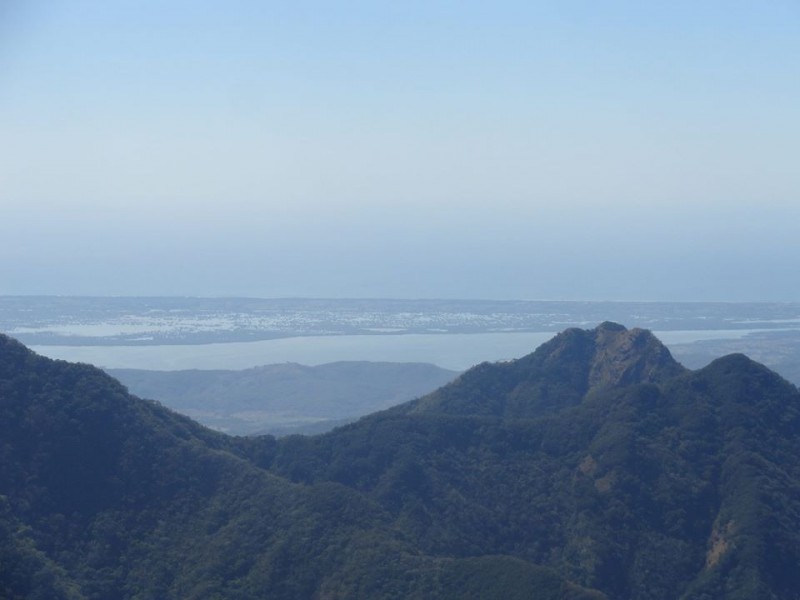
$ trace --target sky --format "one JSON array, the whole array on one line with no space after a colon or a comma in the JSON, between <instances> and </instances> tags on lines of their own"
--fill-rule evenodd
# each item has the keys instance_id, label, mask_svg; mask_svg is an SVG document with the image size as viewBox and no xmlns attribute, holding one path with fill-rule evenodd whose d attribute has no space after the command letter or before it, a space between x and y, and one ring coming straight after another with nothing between
<instances>
[{"instance_id":1,"label":"sky","mask_svg":"<svg viewBox=\"0 0 800 600\"><path fill-rule=\"evenodd\" d=\"M796 1L495 1L313 2L141 0L0 0L0 294L447 298L685 301L800 301L800 4Z\"/></svg>"}]
</instances>

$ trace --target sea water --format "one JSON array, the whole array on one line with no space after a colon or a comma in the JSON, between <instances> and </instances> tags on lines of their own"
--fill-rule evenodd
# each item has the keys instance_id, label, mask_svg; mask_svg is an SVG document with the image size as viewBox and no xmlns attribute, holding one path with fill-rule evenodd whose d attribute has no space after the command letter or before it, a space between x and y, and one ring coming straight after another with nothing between
<instances>
[{"instance_id":1,"label":"sea water","mask_svg":"<svg viewBox=\"0 0 800 600\"><path fill-rule=\"evenodd\" d=\"M129 368L155 370L209 369L242 369L268 364L290 362L311 365L340 361L424 362L455 370L463 370L481 362L513 359L526 355L554 336L554 332L506 333L370 335L342 335L294 337L262 341L182 345L128 346L34 346L33 350L48 357L92 364L105 368ZM736 339L761 330L736 330L657 331L653 333L668 346L712 339Z\"/></svg>"}]
</instances>

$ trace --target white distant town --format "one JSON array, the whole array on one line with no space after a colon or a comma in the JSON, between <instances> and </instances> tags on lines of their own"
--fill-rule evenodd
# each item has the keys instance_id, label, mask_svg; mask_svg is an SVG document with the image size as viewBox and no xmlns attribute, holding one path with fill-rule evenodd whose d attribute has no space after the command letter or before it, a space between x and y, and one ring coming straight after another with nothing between
<instances>
[{"instance_id":1,"label":"white distant town","mask_svg":"<svg viewBox=\"0 0 800 600\"><path fill-rule=\"evenodd\" d=\"M558 331L573 326L583 327L610 320L658 331L792 331L800 329L800 303L661 303L462 300L298 299L174 298L99 297L0 296L0 330L28 344L51 345L136 345L193 344L252 341L307 336L540 332Z\"/></svg>"}]
</instances>

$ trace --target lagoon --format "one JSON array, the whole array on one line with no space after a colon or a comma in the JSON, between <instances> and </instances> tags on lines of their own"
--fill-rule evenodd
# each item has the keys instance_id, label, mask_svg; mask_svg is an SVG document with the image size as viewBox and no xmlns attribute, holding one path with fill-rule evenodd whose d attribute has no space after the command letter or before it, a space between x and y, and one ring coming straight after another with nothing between
<instances>
[{"instance_id":1,"label":"lagoon","mask_svg":"<svg viewBox=\"0 0 800 600\"><path fill-rule=\"evenodd\" d=\"M127 368L157 370L210 369L243 369L262 365L289 362L313 365L342 361L424 362L455 370L463 370L481 362L514 359L529 353L554 336L553 332L508 332L504 333L305 336L261 341L182 345L132 346L32 346L33 351L48 357L92 364L105 368ZM654 331L667 346L714 339L736 339L761 330L737 330Z\"/></svg>"}]
</instances>

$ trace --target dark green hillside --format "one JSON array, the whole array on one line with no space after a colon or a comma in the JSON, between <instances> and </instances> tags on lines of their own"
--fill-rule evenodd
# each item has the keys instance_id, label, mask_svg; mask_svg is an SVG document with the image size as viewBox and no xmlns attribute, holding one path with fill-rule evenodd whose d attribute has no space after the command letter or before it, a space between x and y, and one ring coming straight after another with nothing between
<instances>
[{"instance_id":1,"label":"dark green hillside","mask_svg":"<svg viewBox=\"0 0 800 600\"><path fill-rule=\"evenodd\" d=\"M650 333L606 323L591 331L568 330L529 356L506 363L479 365L437 392L317 437L232 438L208 430L153 403L130 396L120 384L94 368L39 358L8 338L0 338L0 597L73 599L438 598L491 598L661 600L794 600L800 588L800 392L772 371L741 355L726 356L697 371L685 371Z\"/></svg>"},{"instance_id":2,"label":"dark green hillside","mask_svg":"<svg viewBox=\"0 0 800 600\"><path fill-rule=\"evenodd\" d=\"M273 438L237 439L214 433L157 405L128 395L123 387L96 368L40 358L12 340L0 336L0 598L108 599L403 598L596 598L598 594L578 588L552 570L508 557L476 557L467 562L455 556L425 554L379 502L337 482L293 483L256 465L279 451Z\"/></svg>"},{"instance_id":3,"label":"dark green hillside","mask_svg":"<svg viewBox=\"0 0 800 600\"><path fill-rule=\"evenodd\" d=\"M615 598L792 598L800 588L796 565L800 564L800 421L800 396L794 387L769 370L741 356L726 357L697 372L685 372L649 333L606 324L593 331L569 330L528 357L509 363L480 366L428 397L317 438L284 440L273 462L273 470L299 482L336 481L363 492L381 504L425 552L467 556L505 554L550 567L581 584L600 589Z\"/></svg>"},{"instance_id":4,"label":"dark green hillside","mask_svg":"<svg viewBox=\"0 0 800 600\"><path fill-rule=\"evenodd\" d=\"M500 363L485 363L468 371L456 381L408 407L409 412L439 413L461 415L480 415L522 418L536 417L577 404L590 392L597 392L634 383L661 382L686 370L671 357L670 353L649 331L638 329L627 330L620 325L605 322L593 330L568 329L540 347L536 352L517 360Z\"/></svg>"}]
</instances>

